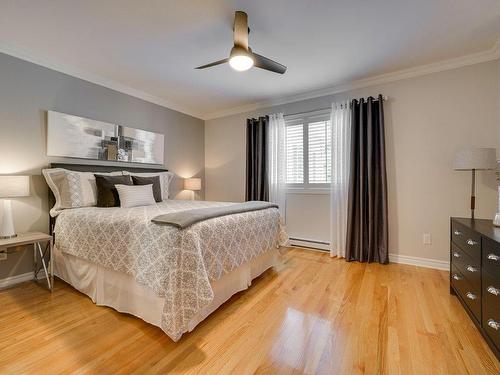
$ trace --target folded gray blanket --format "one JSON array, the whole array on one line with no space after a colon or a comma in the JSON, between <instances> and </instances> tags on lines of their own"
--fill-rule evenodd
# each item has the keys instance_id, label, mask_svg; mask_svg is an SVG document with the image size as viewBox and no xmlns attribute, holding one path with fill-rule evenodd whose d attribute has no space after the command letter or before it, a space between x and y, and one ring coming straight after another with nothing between
<instances>
[{"instance_id":1,"label":"folded gray blanket","mask_svg":"<svg viewBox=\"0 0 500 375\"><path fill-rule=\"evenodd\" d=\"M170 213L157 216L152 219L152 223L171 225L181 229L186 228L198 222L218 217L234 214L260 210L271 208L278 208L278 205L269 202L259 201L251 201L243 203L238 203L226 206L218 207L212 207L188 210Z\"/></svg>"}]
</instances>

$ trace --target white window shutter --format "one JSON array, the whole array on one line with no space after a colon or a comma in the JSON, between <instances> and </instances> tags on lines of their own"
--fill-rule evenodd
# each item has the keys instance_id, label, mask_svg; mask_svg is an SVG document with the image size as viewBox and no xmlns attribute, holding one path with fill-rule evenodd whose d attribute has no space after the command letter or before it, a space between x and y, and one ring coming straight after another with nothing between
<instances>
[{"instance_id":1,"label":"white window shutter","mask_svg":"<svg viewBox=\"0 0 500 375\"><path fill-rule=\"evenodd\" d=\"M286 126L286 183L293 183L295 184L304 182L304 168L303 164L304 160L304 153L303 124L299 124L295 125Z\"/></svg>"},{"instance_id":2,"label":"white window shutter","mask_svg":"<svg viewBox=\"0 0 500 375\"><path fill-rule=\"evenodd\" d=\"M308 124L308 156L309 166L308 164L309 180L309 184L324 183L331 183L331 121L321 121L319 122L313 122Z\"/></svg>"}]
</instances>

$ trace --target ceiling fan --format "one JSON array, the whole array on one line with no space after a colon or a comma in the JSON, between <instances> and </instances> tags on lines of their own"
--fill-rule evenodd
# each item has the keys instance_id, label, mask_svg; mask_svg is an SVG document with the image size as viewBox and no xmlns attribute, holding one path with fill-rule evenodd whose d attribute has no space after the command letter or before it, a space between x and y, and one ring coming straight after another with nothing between
<instances>
[{"instance_id":1,"label":"ceiling fan","mask_svg":"<svg viewBox=\"0 0 500 375\"><path fill-rule=\"evenodd\" d=\"M234 30L234 45L228 58L197 67L196 69L203 69L229 62L229 65L234 69L238 71L245 71L249 69L253 66L276 73L283 74L286 72L287 67L270 59L255 53L252 50L248 45L248 35L250 31L248 27L248 17L246 13L241 11L235 11Z\"/></svg>"}]
</instances>

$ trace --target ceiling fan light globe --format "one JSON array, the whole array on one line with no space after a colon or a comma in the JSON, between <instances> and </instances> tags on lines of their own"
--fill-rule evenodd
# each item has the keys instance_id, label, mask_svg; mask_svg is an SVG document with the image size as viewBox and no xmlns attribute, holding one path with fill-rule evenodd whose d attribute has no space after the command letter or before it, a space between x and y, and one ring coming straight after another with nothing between
<instances>
[{"instance_id":1,"label":"ceiling fan light globe","mask_svg":"<svg viewBox=\"0 0 500 375\"><path fill-rule=\"evenodd\" d=\"M234 70L239 71L245 71L250 69L254 64L254 60L249 56L245 54L240 54L242 55L234 55L230 57L229 62L230 65Z\"/></svg>"}]
</instances>

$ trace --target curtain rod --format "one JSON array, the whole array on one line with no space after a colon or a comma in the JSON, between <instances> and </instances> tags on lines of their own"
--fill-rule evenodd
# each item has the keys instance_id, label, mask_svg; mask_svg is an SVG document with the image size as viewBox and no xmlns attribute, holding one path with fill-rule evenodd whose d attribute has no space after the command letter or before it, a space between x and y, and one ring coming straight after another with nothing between
<instances>
[{"instance_id":1,"label":"curtain rod","mask_svg":"<svg viewBox=\"0 0 500 375\"><path fill-rule=\"evenodd\" d=\"M303 115L311 113L329 110L333 107L329 106L331 107L322 108L304 112L301 112L289 114L285 114L284 117L288 117L292 116ZM384 96L382 97L383 101L387 101L388 100L388 96ZM361 99L368 100L369 97L362 97L364 98L360 98L357 100ZM373 99L378 100L378 98L375 98Z\"/></svg>"}]
</instances>

